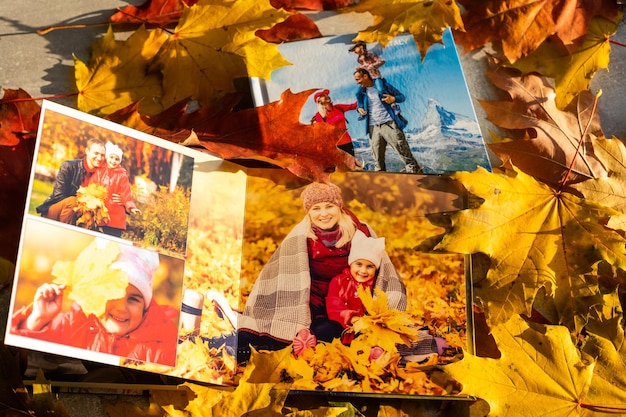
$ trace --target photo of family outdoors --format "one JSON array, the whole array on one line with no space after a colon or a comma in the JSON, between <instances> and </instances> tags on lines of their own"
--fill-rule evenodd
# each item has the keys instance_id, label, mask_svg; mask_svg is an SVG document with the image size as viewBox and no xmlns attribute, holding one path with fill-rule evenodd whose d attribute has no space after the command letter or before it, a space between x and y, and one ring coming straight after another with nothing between
<instances>
[{"instance_id":1,"label":"photo of family outdoors","mask_svg":"<svg viewBox=\"0 0 626 417\"><path fill-rule=\"evenodd\" d=\"M442 174L457 171L472 171L478 167L491 169L486 147L478 123L452 34L449 29L444 31L442 43L432 45L425 56L421 56L412 36L402 35L395 38L384 47L377 43L353 42L354 34L285 43L279 46L280 53L292 64L273 71L270 80L252 79L251 87L255 104L259 106L279 100L286 90L296 93L311 89L316 89L302 109L299 121L304 124L328 123L347 130L337 143L337 147L354 156L363 170L433 174Z\"/></svg>"},{"instance_id":2,"label":"photo of family outdoors","mask_svg":"<svg viewBox=\"0 0 626 417\"><path fill-rule=\"evenodd\" d=\"M189 195L192 181L193 159L180 153L140 140L119 133L55 111L46 111L43 120L30 198L29 213L34 215L131 241L145 247L159 248L183 256L186 250Z\"/></svg>"}]
</instances>

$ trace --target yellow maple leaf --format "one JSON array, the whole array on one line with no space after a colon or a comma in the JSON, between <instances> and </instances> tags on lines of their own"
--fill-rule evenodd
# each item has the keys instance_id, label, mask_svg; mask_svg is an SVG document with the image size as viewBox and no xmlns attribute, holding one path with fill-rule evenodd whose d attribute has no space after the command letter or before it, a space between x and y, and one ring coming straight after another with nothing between
<instances>
[{"instance_id":1,"label":"yellow maple leaf","mask_svg":"<svg viewBox=\"0 0 626 417\"><path fill-rule=\"evenodd\" d=\"M462 394L473 395L484 399L489 403L492 415L541 416L591 416L602 410L617 413L625 411L622 392L618 398L622 398L619 408L608 408L616 401L609 398L612 393L590 395L590 388L596 364L588 354L581 354L572 341L568 329L562 326L549 326L527 323L519 317L514 317L508 322L492 330L502 355L500 359L482 358L466 353L464 360L442 367L446 373L463 384Z\"/></svg>"},{"instance_id":2,"label":"yellow maple leaf","mask_svg":"<svg viewBox=\"0 0 626 417\"><path fill-rule=\"evenodd\" d=\"M608 39L617 31L617 23L604 18L597 17L592 20L583 43L572 52L566 50L555 42L546 41L533 53L516 61L514 67L526 73L539 72L544 75L555 79L556 104L558 108L563 109L567 107L579 93L589 89L591 79L599 69L604 69L608 68L611 47Z\"/></svg>"},{"instance_id":3,"label":"yellow maple leaf","mask_svg":"<svg viewBox=\"0 0 626 417\"><path fill-rule=\"evenodd\" d=\"M141 100L139 107L142 114L156 114L164 109L154 100L162 95L161 88L161 80L158 73L148 73L148 64L157 52L167 37L160 29L149 31L143 26L124 41L117 41L111 28L107 31L106 35L93 44L91 57L88 65L74 56L76 85L79 91L77 105L79 110L90 113L107 115Z\"/></svg>"},{"instance_id":4,"label":"yellow maple leaf","mask_svg":"<svg viewBox=\"0 0 626 417\"><path fill-rule=\"evenodd\" d=\"M409 345L411 340L417 338L417 331L411 318L408 313L388 308L386 293L379 288L375 288L374 296L368 291L359 286L358 293L362 301L367 314L357 320L353 326L354 332L358 334L358 338L366 340L370 347L378 346L386 351L393 352L397 352L396 344L405 344Z\"/></svg>"},{"instance_id":5,"label":"yellow maple leaf","mask_svg":"<svg viewBox=\"0 0 626 417\"><path fill-rule=\"evenodd\" d=\"M184 99L193 98L206 105L228 92L235 92L234 79L244 77L260 77L268 79L273 70L289 64L279 52L276 44L268 43L254 35L256 30L269 28L287 18L290 14L284 11L273 8L267 0L201 0L194 5L185 9L173 34L169 37L159 52L154 65L160 69L163 75L164 94L162 100L163 106L168 107Z\"/></svg>"},{"instance_id":6,"label":"yellow maple leaf","mask_svg":"<svg viewBox=\"0 0 626 417\"><path fill-rule=\"evenodd\" d=\"M107 301L124 297L128 283L128 278L125 272L118 269L112 270L108 268L116 260L119 253L119 248L117 244L99 239L94 239L79 255L75 261L57 261L52 267L52 275L56 277L53 282L60 285L64 285L69 288L68 298L77 302L87 315L93 314L99 317L104 313Z\"/></svg>"},{"instance_id":7,"label":"yellow maple leaf","mask_svg":"<svg viewBox=\"0 0 626 417\"><path fill-rule=\"evenodd\" d=\"M583 193L586 198L620 211L626 214L626 146L623 141L616 138L611 139L603 138L598 138L593 140L594 153L607 168L607 175L602 178L598 178L589 180L573 185L575 189Z\"/></svg>"},{"instance_id":8,"label":"yellow maple leaf","mask_svg":"<svg viewBox=\"0 0 626 417\"><path fill-rule=\"evenodd\" d=\"M601 405L609 410L612 408L616 411L626 412L626 374L623 370L626 362L626 347L624 330L622 324L623 316L617 291L605 295L603 308L591 315L587 327L589 334L584 343L582 351L594 358L596 364L587 399L587 403Z\"/></svg>"},{"instance_id":9,"label":"yellow maple leaf","mask_svg":"<svg viewBox=\"0 0 626 417\"><path fill-rule=\"evenodd\" d=\"M449 28L462 30L463 24L459 9L455 2L444 0L362 0L357 4L343 10L347 12L368 12L374 15L374 24L365 30L360 32L355 39L367 42L379 42L384 46L399 34L408 33L412 34L420 52L421 58L423 60L430 46L435 43L442 43L442 36L444 29Z\"/></svg>"},{"instance_id":10,"label":"yellow maple leaf","mask_svg":"<svg viewBox=\"0 0 626 417\"><path fill-rule=\"evenodd\" d=\"M538 290L544 286L559 310L560 321L574 330L574 315L586 315L597 288L582 275L590 272L593 264L602 259L617 268L626 268L626 252L623 237L605 227L606 219L621 214L615 210L565 192L559 193L514 168L492 173L480 168L472 173L458 173L453 176L465 184L470 193L485 200L479 207L458 212L453 215L453 228L435 248L468 254L483 253L491 257L491 265L485 280L475 283L475 296L484 302L488 321L493 326L506 321L516 313L528 315Z\"/></svg>"}]
</instances>

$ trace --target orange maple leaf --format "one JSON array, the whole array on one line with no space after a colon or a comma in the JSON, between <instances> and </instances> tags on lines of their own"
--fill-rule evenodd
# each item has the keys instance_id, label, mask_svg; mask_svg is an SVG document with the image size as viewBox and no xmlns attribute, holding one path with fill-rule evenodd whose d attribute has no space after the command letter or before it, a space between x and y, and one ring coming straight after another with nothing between
<instances>
[{"instance_id":1,"label":"orange maple leaf","mask_svg":"<svg viewBox=\"0 0 626 417\"><path fill-rule=\"evenodd\" d=\"M177 22L182 15L185 6L191 6L197 2L197 0L148 0L140 6L129 5L119 10L109 18L112 23L149 23L159 25L165 25Z\"/></svg>"},{"instance_id":2,"label":"orange maple leaf","mask_svg":"<svg viewBox=\"0 0 626 417\"><path fill-rule=\"evenodd\" d=\"M21 89L16 90L4 89L4 93L0 103L0 146L15 146L23 139L35 137L39 123L40 107L35 101L31 99L30 95Z\"/></svg>"},{"instance_id":3,"label":"orange maple leaf","mask_svg":"<svg viewBox=\"0 0 626 417\"><path fill-rule=\"evenodd\" d=\"M278 9L280 8L302 10L312 10L316 11L327 10L334 10L350 6L359 3L359 0L270 0L271 5Z\"/></svg>"},{"instance_id":4,"label":"orange maple leaf","mask_svg":"<svg viewBox=\"0 0 626 417\"><path fill-rule=\"evenodd\" d=\"M485 1L459 0L466 10L463 16L465 31L456 33L454 38L469 51L491 42L501 45L504 56L511 62L536 50L546 39L552 35L570 49L574 49L582 40L593 17L598 15L613 20L618 10L617 3L598 0L581 2L576 0L493 0Z\"/></svg>"},{"instance_id":5,"label":"orange maple leaf","mask_svg":"<svg viewBox=\"0 0 626 417\"><path fill-rule=\"evenodd\" d=\"M0 258L15 261L17 254L25 199L27 195L31 166L33 159L35 143L33 139L37 131L39 122L40 106L33 100L20 101L31 97L23 90L11 90L5 89L3 97L0 101L0 177L2 182L0 188L0 201L6 202L0 205Z\"/></svg>"},{"instance_id":6,"label":"orange maple leaf","mask_svg":"<svg viewBox=\"0 0 626 417\"><path fill-rule=\"evenodd\" d=\"M546 78L535 74L529 74L522 76L516 70L502 69L488 71L488 76L495 85L508 93L512 100L500 101L481 101L490 121L501 127L525 133L523 139L491 144L490 148L503 160L510 160L518 168L552 186L560 185L571 164L572 171L567 179L568 182L577 182L591 178L598 178L606 176L606 169L602 162L595 156L593 149L592 136L603 136L597 114L589 114L590 104L593 100L590 94L579 96L579 108L576 114L558 109L555 102L555 93ZM582 137L583 143L579 150L579 143Z\"/></svg>"},{"instance_id":7,"label":"orange maple leaf","mask_svg":"<svg viewBox=\"0 0 626 417\"><path fill-rule=\"evenodd\" d=\"M337 148L336 143L346 131L329 124L318 123L311 125L300 123L299 116L303 105L317 89L312 89L294 94L289 90L284 91L279 100L257 108L238 111L232 111L237 102L237 95L226 96L221 102L210 105L194 112L186 113L187 103L181 102L160 114L152 117L138 115L131 107L108 117L112 120L174 142L181 142L186 145L197 145L224 159L244 159L262 161L287 169L299 177L311 180L327 181L330 172L337 170L352 170L357 168L355 157ZM187 139L192 134L193 140Z\"/></svg>"},{"instance_id":8,"label":"orange maple leaf","mask_svg":"<svg viewBox=\"0 0 626 417\"><path fill-rule=\"evenodd\" d=\"M322 36L321 32L312 19L300 13L297 13L290 16L284 21L277 24L271 28L266 30L259 29L255 32L257 36L267 42L278 43L318 38Z\"/></svg>"}]
</instances>

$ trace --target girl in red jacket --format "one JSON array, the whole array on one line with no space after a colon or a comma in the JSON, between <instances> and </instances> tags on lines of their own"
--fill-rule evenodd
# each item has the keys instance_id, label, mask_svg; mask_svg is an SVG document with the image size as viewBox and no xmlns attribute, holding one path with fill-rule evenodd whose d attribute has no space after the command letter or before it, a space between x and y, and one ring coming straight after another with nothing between
<instances>
[{"instance_id":1,"label":"girl in red jacket","mask_svg":"<svg viewBox=\"0 0 626 417\"><path fill-rule=\"evenodd\" d=\"M122 270L129 280L124 298L107 301L104 314L97 317L92 313L87 315L78 303L74 303L70 311L62 312L63 296L65 286L52 283L44 284L37 289L32 305L18 311L14 314L11 325L12 333L24 336L103 353L107 353L134 360L174 366L176 361L176 352L178 329L174 321L178 313L173 307L160 305L153 300L153 275L159 265L159 255L154 252L119 243L121 251L116 260L109 266L109 270ZM95 244L105 244L100 241ZM94 292L99 290L95 287Z\"/></svg>"},{"instance_id":2,"label":"girl in red jacket","mask_svg":"<svg viewBox=\"0 0 626 417\"><path fill-rule=\"evenodd\" d=\"M123 153L121 148L111 142L107 142L105 147L107 167L93 174L90 181L107 187L107 197L105 204L109 214L109 220L105 223L97 225L106 233L113 236L120 237L126 228L126 214L140 214L141 212L133 202L130 184L126 169L121 166L122 157Z\"/></svg>"},{"instance_id":3,"label":"girl in red jacket","mask_svg":"<svg viewBox=\"0 0 626 417\"><path fill-rule=\"evenodd\" d=\"M352 240L352 244L348 259L349 266L331 280L326 299L326 307L329 319L339 322L345 329L365 314L363 303L358 295L358 287L361 286L368 291L372 291L380 264L385 250L385 242L384 238L367 237L363 232L357 231Z\"/></svg>"}]
</instances>

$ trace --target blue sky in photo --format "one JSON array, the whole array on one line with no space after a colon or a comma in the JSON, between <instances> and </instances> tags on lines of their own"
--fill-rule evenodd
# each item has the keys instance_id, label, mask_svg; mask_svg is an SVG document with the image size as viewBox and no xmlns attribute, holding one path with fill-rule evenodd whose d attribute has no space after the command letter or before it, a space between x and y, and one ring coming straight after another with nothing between
<instances>
[{"instance_id":1,"label":"blue sky in photo","mask_svg":"<svg viewBox=\"0 0 626 417\"><path fill-rule=\"evenodd\" d=\"M387 61L379 68L383 76L394 86L405 94L407 100L401 105L404 116L409 120L409 129L418 127L430 99L436 100L447 110L475 119L475 114L451 32L448 28L444 31L443 44L434 44L429 48L424 61L420 62L419 52L411 35L401 35L395 38L384 48L379 44L368 44L368 49L378 53ZM281 54L293 65L280 68L272 73L271 80L261 82L269 102L278 100L282 92L288 89L295 93L309 89L329 89L331 98L334 103L350 103L355 101L356 86L352 75L357 65L357 55L349 51L355 34L310 40L285 43L279 47ZM300 119L302 123L307 123L317 110L311 96L303 108ZM358 121L356 112L347 113L350 130L355 130L354 124L365 124ZM265 104L257 101L257 105Z\"/></svg>"}]
</instances>

